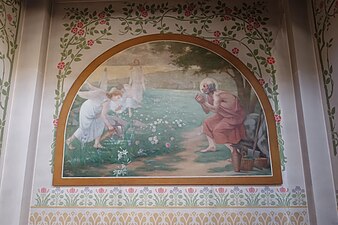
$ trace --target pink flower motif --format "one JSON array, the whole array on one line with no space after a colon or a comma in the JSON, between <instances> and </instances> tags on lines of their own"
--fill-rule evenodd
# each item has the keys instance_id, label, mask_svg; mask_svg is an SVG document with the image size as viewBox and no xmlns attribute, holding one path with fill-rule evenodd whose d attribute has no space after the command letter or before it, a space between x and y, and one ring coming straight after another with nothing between
<instances>
[{"instance_id":1,"label":"pink flower motif","mask_svg":"<svg viewBox=\"0 0 338 225\"><path fill-rule=\"evenodd\" d=\"M256 193L257 191L257 189L253 187L251 187L246 190L250 193Z\"/></svg>"},{"instance_id":2,"label":"pink flower motif","mask_svg":"<svg viewBox=\"0 0 338 225\"><path fill-rule=\"evenodd\" d=\"M57 127L58 125L58 119L54 119L53 122L54 127Z\"/></svg>"},{"instance_id":3,"label":"pink flower motif","mask_svg":"<svg viewBox=\"0 0 338 225\"><path fill-rule=\"evenodd\" d=\"M87 41L87 45L90 46L92 46L94 43L95 42L91 39Z\"/></svg>"},{"instance_id":4,"label":"pink flower motif","mask_svg":"<svg viewBox=\"0 0 338 225\"><path fill-rule=\"evenodd\" d=\"M166 148L170 148L171 146L171 144L170 143L166 143L165 146Z\"/></svg>"},{"instance_id":5,"label":"pink flower motif","mask_svg":"<svg viewBox=\"0 0 338 225\"><path fill-rule=\"evenodd\" d=\"M250 30L250 32L254 29L253 25L249 24L250 25L246 25L248 26L246 27L249 32Z\"/></svg>"},{"instance_id":6,"label":"pink flower motif","mask_svg":"<svg viewBox=\"0 0 338 225\"><path fill-rule=\"evenodd\" d=\"M145 10L144 6L139 6L138 9L140 12L146 11Z\"/></svg>"},{"instance_id":7,"label":"pink flower motif","mask_svg":"<svg viewBox=\"0 0 338 225\"><path fill-rule=\"evenodd\" d=\"M127 189L127 192L131 194L135 193L136 191L136 189L135 188L131 188L131 187Z\"/></svg>"},{"instance_id":8,"label":"pink flower motif","mask_svg":"<svg viewBox=\"0 0 338 225\"><path fill-rule=\"evenodd\" d=\"M217 193L222 194L226 192L226 189L222 187L220 187L216 189Z\"/></svg>"},{"instance_id":9,"label":"pink flower motif","mask_svg":"<svg viewBox=\"0 0 338 225\"><path fill-rule=\"evenodd\" d=\"M224 10L225 14L229 15L230 14L232 13L232 9L228 7L227 6Z\"/></svg>"},{"instance_id":10,"label":"pink flower motif","mask_svg":"<svg viewBox=\"0 0 338 225\"><path fill-rule=\"evenodd\" d=\"M7 14L7 18L9 22L12 22L13 18L11 14Z\"/></svg>"},{"instance_id":11,"label":"pink flower motif","mask_svg":"<svg viewBox=\"0 0 338 225\"><path fill-rule=\"evenodd\" d=\"M254 29L255 28L259 28L260 26L259 22L255 21L253 24Z\"/></svg>"},{"instance_id":12,"label":"pink flower motif","mask_svg":"<svg viewBox=\"0 0 338 225\"><path fill-rule=\"evenodd\" d=\"M84 24L83 22L79 21L77 24L77 26L78 28L82 28Z\"/></svg>"},{"instance_id":13,"label":"pink flower motif","mask_svg":"<svg viewBox=\"0 0 338 225\"><path fill-rule=\"evenodd\" d=\"M212 41L214 44L220 45L220 41L216 39Z\"/></svg>"},{"instance_id":14,"label":"pink flower motif","mask_svg":"<svg viewBox=\"0 0 338 225\"><path fill-rule=\"evenodd\" d=\"M275 61L274 57L271 57L271 56L267 58L267 63L272 65L273 63L274 65Z\"/></svg>"},{"instance_id":15,"label":"pink flower motif","mask_svg":"<svg viewBox=\"0 0 338 225\"><path fill-rule=\"evenodd\" d=\"M82 29L81 28L78 32L78 33L80 36L84 35L84 30Z\"/></svg>"},{"instance_id":16,"label":"pink flower motif","mask_svg":"<svg viewBox=\"0 0 338 225\"><path fill-rule=\"evenodd\" d=\"M232 53L236 55L239 53L239 49L235 47L235 48L232 49Z\"/></svg>"},{"instance_id":17,"label":"pink flower motif","mask_svg":"<svg viewBox=\"0 0 338 225\"><path fill-rule=\"evenodd\" d=\"M146 11L142 11L141 14L142 17L147 17L148 16L148 12Z\"/></svg>"},{"instance_id":18,"label":"pink flower motif","mask_svg":"<svg viewBox=\"0 0 338 225\"><path fill-rule=\"evenodd\" d=\"M224 19L227 21L231 20L231 17L229 16L224 16Z\"/></svg>"},{"instance_id":19,"label":"pink flower motif","mask_svg":"<svg viewBox=\"0 0 338 225\"><path fill-rule=\"evenodd\" d=\"M196 6L192 3L188 5L187 10L192 11L195 7Z\"/></svg>"},{"instance_id":20,"label":"pink flower motif","mask_svg":"<svg viewBox=\"0 0 338 225\"><path fill-rule=\"evenodd\" d=\"M38 189L38 193L39 192L43 194L45 194L49 192L49 189L48 189L44 187L40 188L42 189Z\"/></svg>"},{"instance_id":21,"label":"pink flower motif","mask_svg":"<svg viewBox=\"0 0 338 225\"><path fill-rule=\"evenodd\" d=\"M191 15L191 11L189 10L185 10L184 16L185 15L187 17L189 17Z\"/></svg>"},{"instance_id":22,"label":"pink flower motif","mask_svg":"<svg viewBox=\"0 0 338 225\"><path fill-rule=\"evenodd\" d=\"M57 68L60 70L64 69L65 65L66 64L62 61L58 63Z\"/></svg>"},{"instance_id":23,"label":"pink flower motif","mask_svg":"<svg viewBox=\"0 0 338 225\"><path fill-rule=\"evenodd\" d=\"M106 24L106 20L102 20L101 19L100 24Z\"/></svg>"},{"instance_id":24,"label":"pink flower motif","mask_svg":"<svg viewBox=\"0 0 338 225\"><path fill-rule=\"evenodd\" d=\"M67 192L71 194L74 194L78 192L78 190L73 187L67 190Z\"/></svg>"},{"instance_id":25,"label":"pink flower motif","mask_svg":"<svg viewBox=\"0 0 338 225\"><path fill-rule=\"evenodd\" d=\"M97 193L102 194L106 193L107 191L107 190L103 188L100 188L96 190Z\"/></svg>"},{"instance_id":26,"label":"pink flower motif","mask_svg":"<svg viewBox=\"0 0 338 225\"><path fill-rule=\"evenodd\" d=\"M263 86L265 84L265 80L263 79L258 79L259 84Z\"/></svg>"},{"instance_id":27,"label":"pink flower motif","mask_svg":"<svg viewBox=\"0 0 338 225\"><path fill-rule=\"evenodd\" d=\"M99 18L102 19L106 16L105 12L100 12L98 15Z\"/></svg>"},{"instance_id":28,"label":"pink flower motif","mask_svg":"<svg viewBox=\"0 0 338 225\"><path fill-rule=\"evenodd\" d=\"M274 114L274 118L276 122L276 123L280 123L281 121L281 116L276 114L275 116Z\"/></svg>"},{"instance_id":29,"label":"pink flower motif","mask_svg":"<svg viewBox=\"0 0 338 225\"><path fill-rule=\"evenodd\" d=\"M161 187L162 188L159 188L155 189L156 192L160 194L162 194L166 193L167 190L166 189Z\"/></svg>"},{"instance_id":30,"label":"pink flower motif","mask_svg":"<svg viewBox=\"0 0 338 225\"><path fill-rule=\"evenodd\" d=\"M187 188L186 191L187 193L192 194L196 192L196 189L194 188Z\"/></svg>"},{"instance_id":31,"label":"pink flower motif","mask_svg":"<svg viewBox=\"0 0 338 225\"><path fill-rule=\"evenodd\" d=\"M77 27L73 27L71 30L72 33L76 34L78 32L78 28Z\"/></svg>"},{"instance_id":32,"label":"pink flower motif","mask_svg":"<svg viewBox=\"0 0 338 225\"><path fill-rule=\"evenodd\" d=\"M221 32L219 31L215 31L214 34L214 36L218 38L219 36L220 38Z\"/></svg>"},{"instance_id":33,"label":"pink flower motif","mask_svg":"<svg viewBox=\"0 0 338 225\"><path fill-rule=\"evenodd\" d=\"M277 189L280 193L284 193L288 192L288 189L284 187L280 187L282 188Z\"/></svg>"},{"instance_id":34,"label":"pink flower motif","mask_svg":"<svg viewBox=\"0 0 338 225\"><path fill-rule=\"evenodd\" d=\"M248 20L249 23L252 23L256 20L252 17L249 17Z\"/></svg>"}]
</instances>

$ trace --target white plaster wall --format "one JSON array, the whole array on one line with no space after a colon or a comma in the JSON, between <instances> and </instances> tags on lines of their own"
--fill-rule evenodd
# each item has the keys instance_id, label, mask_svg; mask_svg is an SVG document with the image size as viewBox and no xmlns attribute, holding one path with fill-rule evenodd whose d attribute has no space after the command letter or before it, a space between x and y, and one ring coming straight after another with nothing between
<instances>
[{"instance_id":1,"label":"white plaster wall","mask_svg":"<svg viewBox=\"0 0 338 225\"><path fill-rule=\"evenodd\" d=\"M27 29L21 43L17 76L13 96L13 106L11 110L10 129L4 166L3 185L0 190L0 218L4 218L0 224L26 224L30 212L30 224L40 224L34 213L47 220L53 221L48 215L53 215L60 218L61 212L71 211L75 214L86 213L92 216L95 212L103 214L109 211L124 213L142 213L145 209L130 208L118 209L106 209L94 208L90 210L79 208L68 208L38 207L36 203L36 196L45 189L55 192L61 190L52 186L52 176L50 163L51 157L51 146L53 136L54 91L55 87L57 70L56 66L59 62L60 54L59 41L64 31L63 25L66 7L88 7L92 10L103 8L108 3L86 3L86 5L73 3L55 3L51 17L51 30L48 34L48 6L43 4L38 11L37 2L32 3L32 8L27 7L23 30ZM314 66L314 53L312 47L307 47L312 45L306 12L300 13L301 6L290 1L290 13L288 9L289 5L284 2L281 7L274 7L274 3L268 2L268 16L272 21L270 27L274 34L273 54L276 60L277 78L280 107L282 111L282 133L287 161L286 168L283 172L283 187L291 190L300 187L306 189L307 208L276 208L274 211L286 213L288 211L304 214L304 224L333 224L337 222L332 174L328 152L321 153L316 150L322 148L328 149L324 119L325 114L321 106L323 101L320 97L319 79ZM72 73L66 81L64 89L68 90L74 81L85 67L95 58L116 44L126 40L132 36L120 36L116 35L113 42L95 46L95 50L86 52L81 61L73 66ZM221 213L225 211L245 214L250 213L273 215L273 211L257 206L257 208L239 209L225 209L220 208L208 209L185 209L186 214L201 213ZM154 212L162 213L167 212L177 213L181 209L171 209L148 209L148 219L152 217ZM80 191L84 190L77 187L60 188L65 195L72 189ZM45 48L45 38L49 34L48 49ZM90 188L93 192L98 191L100 187ZM156 33L157 29L149 29L149 33ZM113 4L118 8L122 3L118 2ZM291 216L284 221L293 221ZM188 187L177 187L183 191ZM200 190L204 187L191 187ZM226 186L229 191L234 187ZM25 109L26 113L22 113L21 108ZM128 187L118 189L125 191ZM254 187L261 190L265 187ZM292 202L297 197L291 197ZM108 187L109 191L115 187ZM272 216L277 220L277 215ZM289 15L292 19L286 19ZM154 187L149 188L154 191Z\"/></svg>"}]
</instances>

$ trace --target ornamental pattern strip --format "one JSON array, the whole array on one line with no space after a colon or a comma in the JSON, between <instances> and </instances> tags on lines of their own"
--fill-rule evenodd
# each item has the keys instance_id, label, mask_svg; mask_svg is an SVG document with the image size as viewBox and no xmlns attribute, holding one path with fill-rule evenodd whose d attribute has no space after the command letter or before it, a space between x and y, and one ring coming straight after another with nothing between
<instances>
[{"instance_id":1,"label":"ornamental pattern strip","mask_svg":"<svg viewBox=\"0 0 338 225\"><path fill-rule=\"evenodd\" d=\"M0 153L1 155L3 145L4 131L6 123L6 117L8 105L11 84L13 73L14 61L16 52L18 45L18 35L21 12L21 4L22 4L20 0L0 0Z\"/></svg>"},{"instance_id":2,"label":"ornamental pattern strip","mask_svg":"<svg viewBox=\"0 0 338 225\"><path fill-rule=\"evenodd\" d=\"M55 92L55 108L53 117L54 131L54 137L52 145L52 156L54 157L56 134L59 113L66 93L64 88L64 84L68 76L72 75L72 70L76 63L82 60L83 55L91 51L93 47L109 42L114 42L115 37L120 36L134 37L152 33L175 33L196 36L210 41L228 50L241 59L254 74L264 88L270 100L275 114L282 169L285 170L287 160L284 151L284 141L281 135L281 111L278 98L278 86L276 80L277 71L275 67L276 59L272 56L273 35L268 26L269 18L265 17L266 3L259 1L249 4L244 3L238 6L231 6L223 1L203 1L172 5L167 2L155 4L137 3L125 3L119 8L120 4L109 5L98 11L91 11L87 8L66 8L64 28L66 33L60 38L60 59L56 66L57 71L56 76L57 80ZM52 166L54 159L50 160Z\"/></svg>"},{"instance_id":3,"label":"ornamental pattern strip","mask_svg":"<svg viewBox=\"0 0 338 225\"><path fill-rule=\"evenodd\" d=\"M174 224L187 225L221 225L219 224L236 225L240 224L243 225L304 225L309 224L308 219L308 214L306 210L293 211L289 210L273 211L262 212L257 210L248 212L244 210L224 211L180 211L176 212L164 211L158 211L154 212L150 211L100 211L85 211L81 212L68 210L64 211L48 212L50 211L32 211L29 218L29 224L32 225L57 225L63 225L70 224L77 225L86 224L91 225L104 224L125 225L129 224L138 225L170 225Z\"/></svg>"},{"instance_id":4,"label":"ornamental pattern strip","mask_svg":"<svg viewBox=\"0 0 338 225\"><path fill-rule=\"evenodd\" d=\"M101 187L93 188L85 187L77 188L73 187L67 188L41 188L36 191L33 207L45 208L62 207L79 207L88 208L105 207L110 208L114 207L143 208L185 208L183 207L196 208L249 207L287 207L307 207L305 190L298 186L291 189L283 187L274 188L268 187L210 187L180 187L174 186L172 187L121 187L105 188Z\"/></svg>"},{"instance_id":5,"label":"ornamental pattern strip","mask_svg":"<svg viewBox=\"0 0 338 225\"><path fill-rule=\"evenodd\" d=\"M331 29L331 25L336 16L338 12L338 0L328 0L320 1L312 0L312 10L314 22L314 27L315 31L314 36L316 41L316 45L318 53L320 71L322 76L325 93L326 101L327 112L328 116L331 135L331 138L334 156L337 156L338 142L338 133L335 119L336 113L336 109L333 104L334 90L333 71L334 69L331 61L330 54L330 49L332 49L333 39L332 35L330 36Z\"/></svg>"}]
</instances>

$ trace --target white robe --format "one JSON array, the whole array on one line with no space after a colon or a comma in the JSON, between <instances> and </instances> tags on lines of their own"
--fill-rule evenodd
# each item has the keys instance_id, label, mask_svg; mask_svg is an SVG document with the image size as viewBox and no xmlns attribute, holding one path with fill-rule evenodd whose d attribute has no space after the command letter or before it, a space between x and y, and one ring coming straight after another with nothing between
<instances>
[{"instance_id":1,"label":"white robe","mask_svg":"<svg viewBox=\"0 0 338 225\"><path fill-rule=\"evenodd\" d=\"M81 106L79 116L79 128L75 131L74 136L78 139L83 143L91 142L92 141L96 138L102 135L103 131L104 131L105 125L104 121L101 115L102 109L102 105L104 101L96 101L91 99L87 99Z\"/></svg>"}]
</instances>

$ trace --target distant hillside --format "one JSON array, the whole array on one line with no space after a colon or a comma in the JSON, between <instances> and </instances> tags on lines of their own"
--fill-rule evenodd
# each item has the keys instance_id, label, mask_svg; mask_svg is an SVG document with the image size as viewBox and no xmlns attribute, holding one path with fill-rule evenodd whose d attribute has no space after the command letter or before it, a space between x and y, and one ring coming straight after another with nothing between
<instances>
[{"instance_id":1,"label":"distant hillside","mask_svg":"<svg viewBox=\"0 0 338 225\"><path fill-rule=\"evenodd\" d=\"M209 77L213 78L217 81L219 86L219 90L227 90L237 92L235 83L232 78L223 74L216 73L207 75L195 74L193 73L195 72L190 70L185 73L181 70L177 70L175 71L161 72L146 74L145 77L145 84L147 88L164 89L189 90L199 90L200 83L204 78ZM120 79L108 80L108 88L115 87L119 87L125 84L129 83L129 78L124 78ZM94 83L93 85L98 86L98 83Z\"/></svg>"}]
</instances>

